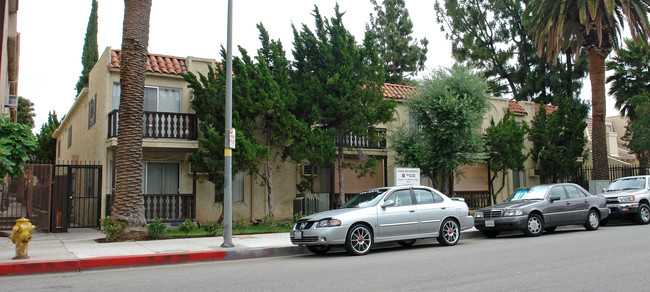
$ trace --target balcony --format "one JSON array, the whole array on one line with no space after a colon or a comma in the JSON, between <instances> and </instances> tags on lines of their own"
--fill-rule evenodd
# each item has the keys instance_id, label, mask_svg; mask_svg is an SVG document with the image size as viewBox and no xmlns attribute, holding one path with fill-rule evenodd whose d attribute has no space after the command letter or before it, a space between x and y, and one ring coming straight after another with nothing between
<instances>
[{"instance_id":1,"label":"balcony","mask_svg":"<svg viewBox=\"0 0 650 292\"><path fill-rule=\"evenodd\" d=\"M386 129L376 129L375 134L376 139L370 139L367 135L363 136L347 135L343 137L343 147L355 148L376 149L386 149ZM340 141L339 142L337 138L336 144L339 145Z\"/></svg>"},{"instance_id":2,"label":"balcony","mask_svg":"<svg viewBox=\"0 0 650 292\"><path fill-rule=\"evenodd\" d=\"M143 138L166 139L197 140L197 120L196 115L185 113L155 112L144 111L143 124ZM118 130L119 110L114 110L108 114L108 138L118 137Z\"/></svg>"}]
</instances>

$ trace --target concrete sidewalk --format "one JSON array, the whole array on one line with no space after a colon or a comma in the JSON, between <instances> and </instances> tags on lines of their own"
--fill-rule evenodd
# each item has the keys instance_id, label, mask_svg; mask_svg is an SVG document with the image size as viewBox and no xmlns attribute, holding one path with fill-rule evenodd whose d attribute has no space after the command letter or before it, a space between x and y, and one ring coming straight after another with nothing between
<instances>
[{"instance_id":1,"label":"concrete sidewalk","mask_svg":"<svg viewBox=\"0 0 650 292\"><path fill-rule=\"evenodd\" d=\"M68 233L49 233L33 232L33 239L29 244L29 259L21 260L12 260L15 253L15 246L8 237L0 237L0 276L11 275L88 270L161 264L169 264L202 261L229 260L304 254L310 253L306 248L293 245L290 241L288 233L277 233L246 235L234 235L232 239L235 248L222 248L223 237L208 237L160 240L100 243L95 240L105 238L104 234L97 230L89 228L70 229ZM461 233L461 240L481 236L478 232L473 228Z\"/></svg>"}]
</instances>

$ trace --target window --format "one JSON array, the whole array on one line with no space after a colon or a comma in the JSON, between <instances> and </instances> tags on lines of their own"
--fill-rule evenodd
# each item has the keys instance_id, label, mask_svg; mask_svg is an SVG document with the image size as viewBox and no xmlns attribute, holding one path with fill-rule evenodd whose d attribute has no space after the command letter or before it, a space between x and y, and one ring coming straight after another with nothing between
<instances>
[{"instance_id":1,"label":"window","mask_svg":"<svg viewBox=\"0 0 650 292\"><path fill-rule=\"evenodd\" d=\"M398 190L394 192L385 200L392 200L396 203L392 206L403 206L412 205L412 199L411 195L410 190Z\"/></svg>"},{"instance_id":2,"label":"window","mask_svg":"<svg viewBox=\"0 0 650 292\"><path fill-rule=\"evenodd\" d=\"M97 95L94 95L90 100L88 104L88 128L90 128L95 124L96 118L96 99Z\"/></svg>"},{"instance_id":3,"label":"window","mask_svg":"<svg viewBox=\"0 0 650 292\"><path fill-rule=\"evenodd\" d=\"M68 137L67 142L67 148L70 148L72 144L72 126L71 124L68 128L67 133L68 134L67 137Z\"/></svg>"},{"instance_id":4,"label":"window","mask_svg":"<svg viewBox=\"0 0 650 292\"><path fill-rule=\"evenodd\" d=\"M585 195L579 191L576 187L572 186L564 186L564 187L569 199L577 199L586 197L586 195Z\"/></svg>"},{"instance_id":5,"label":"window","mask_svg":"<svg viewBox=\"0 0 650 292\"><path fill-rule=\"evenodd\" d=\"M427 204L434 203L433 193L427 190L419 189L414 189L416 200L418 204Z\"/></svg>"},{"instance_id":6,"label":"window","mask_svg":"<svg viewBox=\"0 0 650 292\"><path fill-rule=\"evenodd\" d=\"M182 91L178 88L173 88L149 86L145 86L144 101L144 111L159 112L172 112L176 113L181 111L181 99ZM119 101L121 92L120 83L114 83L113 88L113 110L119 109Z\"/></svg>"},{"instance_id":7,"label":"window","mask_svg":"<svg viewBox=\"0 0 650 292\"><path fill-rule=\"evenodd\" d=\"M146 162L145 165L143 186L144 184L143 192L146 194L179 194L180 167L180 163L160 162Z\"/></svg>"},{"instance_id":8,"label":"window","mask_svg":"<svg viewBox=\"0 0 650 292\"><path fill-rule=\"evenodd\" d=\"M559 186L555 186L551 191L551 197L552 197L556 196L560 198L560 200L566 200L567 198L566 194L563 187Z\"/></svg>"},{"instance_id":9,"label":"window","mask_svg":"<svg viewBox=\"0 0 650 292\"><path fill-rule=\"evenodd\" d=\"M244 203L244 182L245 176L244 172L240 172L233 175L232 180L232 203ZM223 187L215 191L215 202L220 203L224 202L224 189Z\"/></svg>"},{"instance_id":10,"label":"window","mask_svg":"<svg viewBox=\"0 0 650 292\"><path fill-rule=\"evenodd\" d=\"M57 158L60 158L61 150L61 140L60 138L57 142L57 151L56 149L57 154Z\"/></svg>"},{"instance_id":11,"label":"window","mask_svg":"<svg viewBox=\"0 0 650 292\"><path fill-rule=\"evenodd\" d=\"M114 83L113 86L113 90L112 109L115 110L119 109L119 103L121 90L120 83Z\"/></svg>"}]
</instances>

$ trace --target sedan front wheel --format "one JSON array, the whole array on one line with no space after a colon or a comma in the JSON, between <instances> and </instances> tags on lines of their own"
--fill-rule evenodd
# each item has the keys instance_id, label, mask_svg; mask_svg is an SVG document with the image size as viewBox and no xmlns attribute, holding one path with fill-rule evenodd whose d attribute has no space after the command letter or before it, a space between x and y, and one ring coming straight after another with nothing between
<instances>
[{"instance_id":1,"label":"sedan front wheel","mask_svg":"<svg viewBox=\"0 0 650 292\"><path fill-rule=\"evenodd\" d=\"M373 242L371 230L366 226L362 224L358 224L351 227L348 232L346 239L345 248L349 255L364 255L369 252Z\"/></svg>"},{"instance_id":2,"label":"sedan front wheel","mask_svg":"<svg viewBox=\"0 0 650 292\"><path fill-rule=\"evenodd\" d=\"M600 224L600 217L598 213L594 210L590 210L588 214L587 222L583 226L588 230L596 230L599 228Z\"/></svg>"},{"instance_id":3,"label":"sedan front wheel","mask_svg":"<svg viewBox=\"0 0 650 292\"><path fill-rule=\"evenodd\" d=\"M535 214L531 214L528 218L526 222L526 228L523 230L526 236L538 236L543 233L542 232L544 228L543 225L543 220L540 215Z\"/></svg>"}]
</instances>

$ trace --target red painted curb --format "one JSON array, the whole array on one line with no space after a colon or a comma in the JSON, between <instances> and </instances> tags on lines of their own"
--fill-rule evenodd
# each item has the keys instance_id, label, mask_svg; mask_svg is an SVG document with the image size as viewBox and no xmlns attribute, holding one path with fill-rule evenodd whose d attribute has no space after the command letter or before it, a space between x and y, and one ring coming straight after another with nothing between
<instances>
[{"instance_id":1,"label":"red painted curb","mask_svg":"<svg viewBox=\"0 0 650 292\"><path fill-rule=\"evenodd\" d=\"M79 259L79 269L82 270L117 267L150 265L157 264L169 264L201 261L220 260L225 259L227 252L223 251L203 251L199 252L188 252L176 253L158 254L142 255L122 256L100 257Z\"/></svg>"},{"instance_id":2,"label":"red painted curb","mask_svg":"<svg viewBox=\"0 0 650 292\"><path fill-rule=\"evenodd\" d=\"M32 261L4 263L0 263L0 276L14 275L57 272L79 271L80 265L79 260L54 260L50 261L40 261L38 262Z\"/></svg>"}]
</instances>

